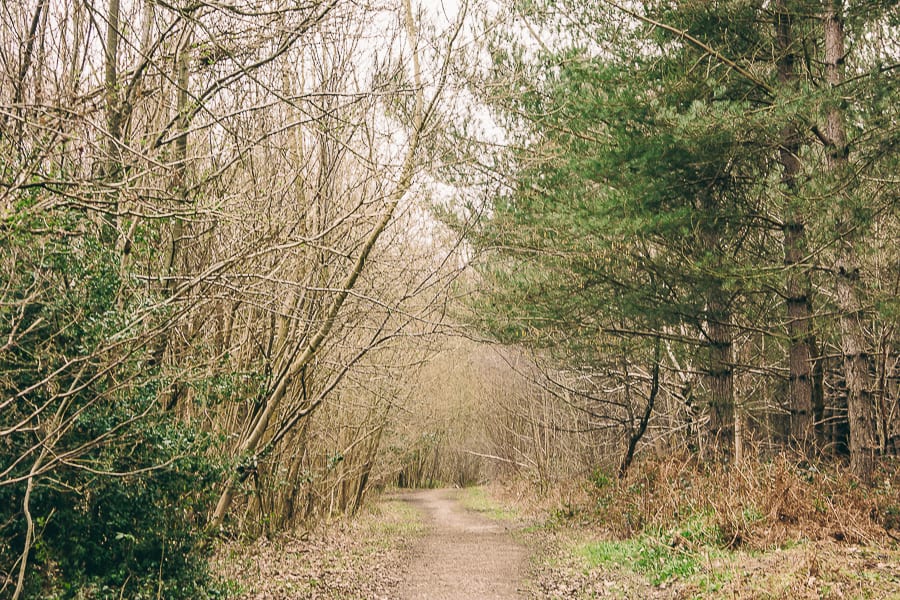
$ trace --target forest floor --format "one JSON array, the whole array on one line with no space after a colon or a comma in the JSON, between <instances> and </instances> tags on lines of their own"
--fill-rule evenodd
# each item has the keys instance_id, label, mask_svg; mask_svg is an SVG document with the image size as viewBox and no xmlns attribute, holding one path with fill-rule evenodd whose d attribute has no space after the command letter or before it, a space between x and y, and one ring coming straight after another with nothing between
<instances>
[{"instance_id":1,"label":"forest floor","mask_svg":"<svg viewBox=\"0 0 900 600\"><path fill-rule=\"evenodd\" d=\"M522 526L472 504L472 499L480 500L481 495L469 490L437 489L389 493L352 520L336 522L317 534L305 536L281 536L274 540L261 539L248 548L236 542L220 548L214 567L226 580L230 597L246 600L342 599L377 600L512 600L525 597L525 576L530 552L522 542L514 539L512 533Z\"/></svg>"},{"instance_id":2,"label":"forest floor","mask_svg":"<svg viewBox=\"0 0 900 600\"><path fill-rule=\"evenodd\" d=\"M336 599L395 600L643 598L730 598L751 599L778 598L849 598L900 599L900 549L825 541L805 541L767 550L728 550L702 542L702 530L616 540L595 523L587 523L564 511L536 514L506 495L477 487L463 490L429 490L388 493L352 521L339 521L309 537L283 536L273 541L260 540L249 548L236 543L222 548L216 562L217 571L226 578L231 597L241 600Z\"/></svg>"}]
</instances>

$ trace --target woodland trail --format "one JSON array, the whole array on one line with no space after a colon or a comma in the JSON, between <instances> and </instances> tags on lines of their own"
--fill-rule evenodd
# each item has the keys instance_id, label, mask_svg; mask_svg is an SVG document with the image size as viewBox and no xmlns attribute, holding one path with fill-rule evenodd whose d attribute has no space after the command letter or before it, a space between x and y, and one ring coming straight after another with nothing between
<instances>
[{"instance_id":1,"label":"woodland trail","mask_svg":"<svg viewBox=\"0 0 900 600\"><path fill-rule=\"evenodd\" d=\"M520 598L526 559L526 550L514 541L502 523L489 519L463 507L460 501L459 490L442 489L418 491L400 495L398 499L409 504L421 513L429 530L415 548L405 582L399 591L401 600L504 600Z\"/></svg>"}]
</instances>

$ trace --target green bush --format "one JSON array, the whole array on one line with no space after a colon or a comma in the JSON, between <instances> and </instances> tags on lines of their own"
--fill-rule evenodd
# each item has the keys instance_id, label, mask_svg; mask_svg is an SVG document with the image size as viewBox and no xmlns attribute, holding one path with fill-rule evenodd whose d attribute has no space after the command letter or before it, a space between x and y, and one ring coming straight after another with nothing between
<instances>
[{"instance_id":1,"label":"green bush","mask_svg":"<svg viewBox=\"0 0 900 600\"><path fill-rule=\"evenodd\" d=\"M0 229L0 337L8 343L0 345L0 397L11 400L0 413L0 541L0 580L15 581L27 533L23 503L29 473L38 464L28 507L36 527L26 572L25 598L202 598L208 594L203 523L214 482L221 478L208 439L161 409L160 393L167 389L152 354L154 341L149 333L164 315L145 308L155 303L149 293L132 291L115 252L95 234L84 216L71 211L11 224ZM14 583L0 589L0 598L12 596Z\"/></svg>"},{"instance_id":2,"label":"green bush","mask_svg":"<svg viewBox=\"0 0 900 600\"><path fill-rule=\"evenodd\" d=\"M84 596L85 590L93 590L88 597L117 598L123 589L128 598L156 598L159 591L164 598L200 598L208 582L202 545L203 517L210 501L208 493L217 477L217 469L203 457L206 440L168 420L147 418L132 427L133 443L104 448L90 457L112 471L127 472L155 465L167 466L139 474L118 477L67 470L56 475L67 480L68 490L51 485L43 486L34 501L34 511L51 516L45 522L41 537L43 551L37 566L48 572L58 572L61 583L53 585L60 597Z\"/></svg>"}]
</instances>

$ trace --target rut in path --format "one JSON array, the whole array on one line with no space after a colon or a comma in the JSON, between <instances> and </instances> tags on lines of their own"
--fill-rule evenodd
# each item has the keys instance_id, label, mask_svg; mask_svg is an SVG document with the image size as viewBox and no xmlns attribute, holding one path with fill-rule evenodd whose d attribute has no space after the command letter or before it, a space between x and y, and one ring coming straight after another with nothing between
<instances>
[{"instance_id":1,"label":"rut in path","mask_svg":"<svg viewBox=\"0 0 900 600\"><path fill-rule=\"evenodd\" d=\"M405 494L399 498L410 504L422 513L429 530L423 540L416 546L405 584L400 588L401 600L506 600L521 598L522 578L526 554L524 549L513 540L502 524L467 510L459 503L459 490L427 490Z\"/></svg>"}]
</instances>

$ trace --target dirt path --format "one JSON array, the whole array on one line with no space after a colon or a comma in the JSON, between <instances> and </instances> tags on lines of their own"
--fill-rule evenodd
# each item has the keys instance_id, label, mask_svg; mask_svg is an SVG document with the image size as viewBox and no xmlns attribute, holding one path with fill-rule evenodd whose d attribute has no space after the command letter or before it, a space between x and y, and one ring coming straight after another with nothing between
<instances>
[{"instance_id":1,"label":"dirt path","mask_svg":"<svg viewBox=\"0 0 900 600\"><path fill-rule=\"evenodd\" d=\"M413 551L413 557L405 582L398 591L401 600L503 600L521 598L526 551L512 539L503 524L467 510L461 505L458 490L425 490L402 495L397 498L420 510L429 530Z\"/></svg>"}]
</instances>

